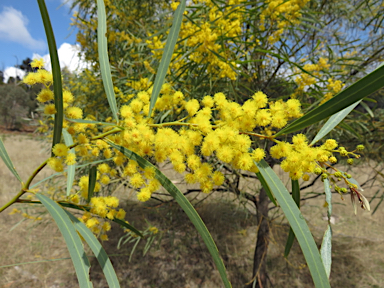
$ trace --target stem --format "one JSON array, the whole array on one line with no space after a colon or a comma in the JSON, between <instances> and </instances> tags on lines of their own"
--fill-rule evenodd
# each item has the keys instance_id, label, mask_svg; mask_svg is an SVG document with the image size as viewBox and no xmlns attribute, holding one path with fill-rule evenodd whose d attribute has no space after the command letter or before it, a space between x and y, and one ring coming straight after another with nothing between
<instances>
[{"instance_id":1,"label":"stem","mask_svg":"<svg viewBox=\"0 0 384 288\"><path fill-rule=\"evenodd\" d=\"M49 159L47 159L34 171L27 181L23 186L23 187L19 192L19 193L14 196L10 201L0 208L0 213L10 206L14 203L17 202L22 202L18 201L21 196L27 192L28 192L30 184L39 172L46 166ZM90 140L95 140L104 138L109 135L119 132L123 129L121 128L116 128L112 130L99 135L94 137L90 138ZM70 149L75 147L79 145L79 143L76 143L68 147ZM23 200L24 203L26 201L24 200Z\"/></svg>"},{"instance_id":2,"label":"stem","mask_svg":"<svg viewBox=\"0 0 384 288\"><path fill-rule=\"evenodd\" d=\"M239 134L243 134L247 135L254 136L261 138L272 140L274 141L273 136L268 136L256 133L250 132L239 132Z\"/></svg>"},{"instance_id":3,"label":"stem","mask_svg":"<svg viewBox=\"0 0 384 288\"><path fill-rule=\"evenodd\" d=\"M148 124L149 127L158 127L160 128L168 126L199 126L196 124L188 123L177 121L173 122L171 122L160 124Z\"/></svg>"},{"instance_id":4,"label":"stem","mask_svg":"<svg viewBox=\"0 0 384 288\"><path fill-rule=\"evenodd\" d=\"M31 183L36 176L46 165L48 161L48 159L47 159L35 170L24 185L22 189L19 192L19 193L14 196L10 201L0 208L0 213L17 201L21 196L27 192Z\"/></svg>"}]
</instances>

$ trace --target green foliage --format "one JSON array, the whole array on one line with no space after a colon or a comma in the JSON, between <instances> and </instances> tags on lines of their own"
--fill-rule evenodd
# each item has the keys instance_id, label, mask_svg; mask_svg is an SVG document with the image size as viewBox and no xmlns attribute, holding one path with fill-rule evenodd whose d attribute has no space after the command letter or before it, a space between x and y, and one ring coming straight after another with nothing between
<instances>
[{"instance_id":1,"label":"green foliage","mask_svg":"<svg viewBox=\"0 0 384 288\"><path fill-rule=\"evenodd\" d=\"M192 1L184 14L185 2L169 4L163 1L97 1L97 5L88 0L73 1L79 8L75 20L80 30L78 40L93 68L78 75L68 75L75 101L64 101L55 41L44 1L38 0L47 36L52 61L55 113L53 129L53 146L61 141L62 132L67 146L60 144L54 154L37 168L12 200L0 208L0 212L17 202L44 205L57 223L67 243L81 287L92 287L89 278L89 264L75 229L83 236L97 255L110 286L118 286L118 280L105 252L91 233L107 238L105 232L110 229L108 219L128 229L127 239L132 240L138 235L146 240L145 253L155 240L126 222L124 209L117 210L119 199L112 195L111 188L121 183L137 191L138 201L147 201L160 184L187 214L210 252L225 287L231 287L224 264L211 235L197 212L182 192L158 168L159 163L168 160L177 172L184 173L187 183L200 183L201 191L209 193L215 184L254 202L259 210L256 194L241 191L231 178L240 179L243 170L256 173L269 198L285 215L291 227L286 247L286 257L295 237L299 242L316 287L328 287L331 262L331 225L326 231L320 253L300 209L300 189L298 179L308 180L307 173L321 174L326 185L331 177L343 179L353 198L357 196L362 207L369 210L369 204L350 175L338 170L327 172L326 167L338 160L333 155L358 158L358 154L337 147L338 142L331 138L320 147L309 146L308 141L317 131L318 126L310 126L331 117L315 138L314 142L322 138L340 123L352 109L342 110L382 87L383 66L356 82L366 66L378 63L381 53L378 43L383 36L374 27L380 22L378 16L370 15L368 11L383 11L376 2L358 1L356 7L336 1L297 1L296 5L283 1L269 1L253 3L246 1ZM42 181L61 175L64 162L69 164L66 188L56 187L52 199L31 189L30 184L37 174L47 165L59 173ZM292 178L292 197L272 169L280 158L286 158L279 164ZM369 31L373 36L371 42L345 36L350 32ZM64 110L72 108L81 117L84 111L86 119L64 119ZM81 221L64 212L62 206L84 211ZM83 164L71 166L68 162L68 145ZM330 189L325 186L329 218L331 213ZM17 176L3 146L2 158ZM21 199L25 193L34 193L39 201ZM272 116L286 122L279 126L270 124ZM276 140L282 134L294 143ZM249 115L251 127L241 126ZM301 130L308 135L286 135ZM372 117L373 113L367 105L361 104ZM302 102L307 113L300 117ZM348 32L340 36L340 24ZM76 194L70 194L76 180ZM287 120L300 118L287 126ZM180 88L179 98L172 98ZM155 107L162 100L163 108ZM260 91L267 92L271 101ZM257 272L251 282L256 283ZM341 189L332 182L339 193ZM342 91L343 85L351 86ZM107 164L112 158L114 165ZM247 103L253 106L247 110Z\"/></svg>"}]
</instances>

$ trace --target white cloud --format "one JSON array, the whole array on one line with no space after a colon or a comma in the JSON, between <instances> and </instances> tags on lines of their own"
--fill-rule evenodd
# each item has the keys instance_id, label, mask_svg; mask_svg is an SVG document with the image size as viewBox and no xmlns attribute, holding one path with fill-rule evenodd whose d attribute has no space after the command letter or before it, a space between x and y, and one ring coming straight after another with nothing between
<instances>
[{"instance_id":1,"label":"white cloud","mask_svg":"<svg viewBox=\"0 0 384 288\"><path fill-rule=\"evenodd\" d=\"M29 21L21 12L17 10L12 7L4 7L0 14L0 39L18 43L31 49L42 50L46 47L45 42L41 40L37 40L33 38L26 27ZM13 27L10 30L10 25Z\"/></svg>"},{"instance_id":2,"label":"white cloud","mask_svg":"<svg viewBox=\"0 0 384 288\"><path fill-rule=\"evenodd\" d=\"M4 83L7 83L9 78L12 77L16 78L17 76L22 79L24 77L25 73L24 71L18 68L12 67L7 67L4 71Z\"/></svg>"},{"instance_id":3,"label":"white cloud","mask_svg":"<svg viewBox=\"0 0 384 288\"><path fill-rule=\"evenodd\" d=\"M90 66L83 60L83 57L79 56L80 46L78 45L72 45L68 43L63 43L58 50L58 55L61 69L66 67L72 72L73 72L82 70ZM41 56L38 54L34 53L32 59L39 58L43 58L45 63L45 69L51 72L51 66L50 55L48 54Z\"/></svg>"},{"instance_id":4,"label":"white cloud","mask_svg":"<svg viewBox=\"0 0 384 288\"><path fill-rule=\"evenodd\" d=\"M90 68L90 65L86 63L83 59L83 57L79 56L80 46L78 45L72 45L68 43L63 43L58 50L58 55L61 69L67 67L69 71L74 72L81 71L86 68ZM4 83L7 83L9 77L14 77L18 76L22 79L25 75L25 72L19 68L11 67L7 67L4 71ZM38 54L33 53L32 59L38 59L43 58L45 64L44 67L46 70L51 71L51 66L50 55L46 54L42 56Z\"/></svg>"}]
</instances>

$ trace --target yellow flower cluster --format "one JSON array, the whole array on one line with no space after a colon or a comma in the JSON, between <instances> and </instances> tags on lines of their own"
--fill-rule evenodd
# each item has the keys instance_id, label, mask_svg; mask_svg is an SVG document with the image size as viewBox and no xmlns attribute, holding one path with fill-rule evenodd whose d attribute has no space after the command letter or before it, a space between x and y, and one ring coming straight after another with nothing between
<instances>
[{"instance_id":1,"label":"yellow flower cluster","mask_svg":"<svg viewBox=\"0 0 384 288\"><path fill-rule=\"evenodd\" d=\"M337 150L338 144L335 139L329 139L322 145L318 147L313 147L309 145L306 136L302 134L298 134L292 137L292 143L276 141L277 145L271 147L270 152L271 156L276 159L285 158L280 165L285 172L289 172L291 179L296 180L303 178L305 181L309 179L309 174L319 174L323 173L328 176L328 172L322 167L337 163L337 158L333 155L338 152L340 156L347 157L351 155L358 159L359 155L346 151L344 147L340 147ZM347 160L353 160L351 157Z\"/></svg>"},{"instance_id":2,"label":"yellow flower cluster","mask_svg":"<svg viewBox=\"0 0 384 288\"><path fill-rule=\"evenodd\" d=\"M204 12L198 14L201 16L191 21L184 20L181 27L179 38L186 39L185 43L176 46L170 68L178 72L189 60L199 65L207 65L207 71L215 78L227 78L233 80L237 78L235 58L231 51L234 50L234 42L230 39L236 39L242 32L243 14L244 6L238 4L247 1L241 0L231 0L224 9L211 0L196 0L193 5L199 5ZM165 42L160 39L157 35L146 41L147 44L155 58L161 58ZM188 50L189 54L188 59L180 58L182 49ZM175 2L170 5L175 11L180 2Z\"/></svg>"},{"instance_id":3,"label":"yellow flower cluster","mask_svg":"<svg viewBox=\"0 0 384 288\"><path fill-rule=\"evenodd\" d=\"M307 73L302 71L298 69L297 68L295 72L298 74L294 79L294 80L297 85L296 91L295 91L294 95L298 95L302 93L307 90L310 86L316 84L319 80L315 78L317 77L321 77L321 71L327 70L330 66L327 59L323 57L319 57L318 62L316 63L307 63L302 67L305 71L309 72ZM305 59L303 59L303 61L308 61ZM330 80L334 81L331 78Z\"/></svg>"},{"instance_id":4,"label":"yellow flower cluster","mask_svg":"<svg viewBox=\"0 0 384 288\"><path fill-rule=\"evenodd\" d=\"M64 170L63 167L63 162L64 160L67 165L74 165L76 162L76 156L74 153L70 153L68 148L65 144L61 143L57 143L53 148L52 151L56 157L52 157L48 159L47 163L49 167L50 167L57 172L61 172Z\"/></svg>"},{"instance_id":5,"label":"yellow flower cluster","mask_svg":"<svg viewBox=\"0 0 384 288\"><path fill-rule=\"evenodd\" d=\"M335 80L331 78L329 78L327 88L330 90L324 96L324 98L321 103L323 103L327 101L333 97L333 96L341 91L344 86L344 84L339 80Z\"/></svg>"},{"instance_id":6,"label":"yellow flower cluster","mask_svg":"<svg viewBox=\"0 0 384 288\"><path fill-rule=\"evenodd\" d=\"M272 44L276 43L280 38L286 28L299 23L300 22L301 12L300 12L309 0L270 0L266 2L267 6L262 12L260 16L259 28L261 31L265 31L268 24L275 29L273 33L269 36L268 41L271 45Z\"/></svg>"},{"instance_id":7,"label":"yellow flower cluster","mask_svg":"<svg viewBox=\"0 0 384 288\"><path fill-rule=\"evenodd\" d=\"M164 84L161 90L161 95L156 104L154 114L171 109L179 111L184 111L188 114L182 121L160 124L154 124L142 115L148 114L149 100L149 93L145 91L138 92L128 105L123 105L120 110L122 132L108 136L108 140L124 147L144 157L153 157L158 164L167 160L171 162L175 171L183 173L187 183L199 183L203 192L207 193L211 191L214 185L221 185L224 181L224 175L219 171L214 171L213 166L207 162L203 163L199 155L201 154L207 157L216 157L220 161L231 165L235 168L251 171L258 171L253 161L260 161L265 155L264 150L259 148L250 153L251 143L251 137L257 129L264 133L263 137L269 137L275 128L279 129L285 126L287 121L301 116L300 102L295 99L290 99L286 102L282 101L269 102L267 96L261 92L256 93L242 105L228 100L223 93L217 93L213 96L205 96L200 103L195 99L185 101L182 92L174 91L169 84ZM79 144L76 148L80 156L85 157L95 149L89 150L92 145L98 146L98 151L113 157L115 164L122 167L122 176L130 178L129 182L132 187L139 190L137 196L140 201L147 201L155 191L159 189L160 184L155 177L155 172L149 168L141 169L135 161L126 159L121 153L110 148L108 142L98 141L89 141L90 136L85 136L88 130L83 133L79 133L77 137ZM88 176L83 176L79 181L82 197L86 199L88 191ZM99 173L109 173L110 167L105 163L98 166ZM103 184L109 183L109 176L104 175L105 180L97 174ZM99 191L101 186L97 182L95 191ZM176 130L170 127L182 127Z\"/></svg>"},{"instance_id":8,"label":"yellow flower cluster","mask_svg":"<svg viewBox=\"0 0 384 288\"><path fill-rule=\"evenodd\" d=\"M37 217L30 215L27 213L23 212L20 210L16 208L12 208L14 209L9 213L9 215L20 214L25 218L28 219L36 221L42 220L42 217Z\"/></svg>"},{"instance_id":9,"label":"yellow flower cluster","mask_svg":"<svg viewBox=\"0 0 384 288\"><path fill-rule=\"evenodd\" d=\"M85 224L93 233L100 237L101 240L106 241L108 240L108 236L107 236L106 232L110 231L111 227L110 223L106 221L101 221L97 218L92 216L93 215L89 212L85 212L81 218L78 219Z\"/></svg>"}]
</instances>

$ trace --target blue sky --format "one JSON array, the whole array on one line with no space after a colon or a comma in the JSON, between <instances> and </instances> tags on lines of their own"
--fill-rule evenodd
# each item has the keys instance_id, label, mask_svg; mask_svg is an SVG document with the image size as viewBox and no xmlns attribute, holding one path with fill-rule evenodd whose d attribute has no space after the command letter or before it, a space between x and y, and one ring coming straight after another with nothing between
<instances>
[{"instance_id":1,"label":"blue sky","mask_svg":"<svg viewBox=\"0 0 384 288\"><path fill-rule=\"evenodd\" d=\"M6 70L10 73L14 70L8 68L21 63L24 59L28 57L32 58L34 54L41 55L45 59L49 53L42 21L37 1L27 0L0 0L0 70L4 71ZM72 16L70 12L68 3L62 3L66 0L46 0L47 9L49 13L55 36L58 49L62 47L59 51L60 62L66 62L66 57L73 57L74 52L69 52L71 46L68 44L74 45L76 38L76 31L70 24Z\"/></svg>"}]
</instances>

